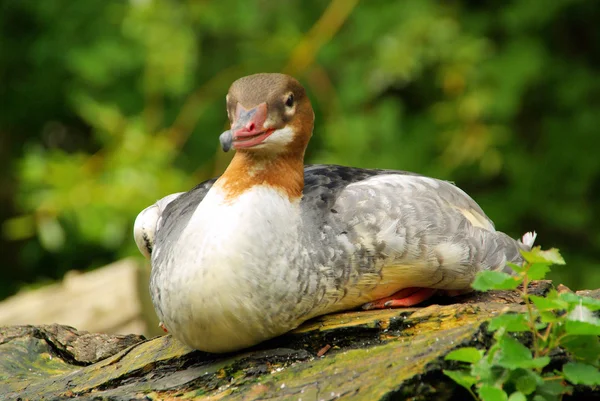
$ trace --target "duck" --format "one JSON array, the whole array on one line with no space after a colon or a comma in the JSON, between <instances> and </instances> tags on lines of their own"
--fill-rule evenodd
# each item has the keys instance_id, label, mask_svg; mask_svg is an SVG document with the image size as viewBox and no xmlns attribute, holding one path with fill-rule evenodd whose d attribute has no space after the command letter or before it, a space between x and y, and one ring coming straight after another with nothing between
<instances>
[{"instance_id":1,"label":"duck","mask_svg":"<svg viewBox=\"0 0 600 401\"><path fill-rule=\"evenodd\" d=\"M163 327L178 340L195 349L212 353L230 352L250 347L290 331L311 318L340 311L415 306L439 293L454 295L469 291L477 272L485 270L505 271L508 263L522 263L521 250L531 250L536 233L527 233L518 241L496 230L493 222L470 196L451 182L404 171L348 167L336 165L304 165L304 155L313 132L314 112L305 88L293 77L277 73L261 73L240 78L230 86L226 99L227 114L231 128L219 136L223 151L236 150L232 160L222 175L201 183L189 191L168 195L142 211L137 217L134 226L134 238L140 252L151 261L150 292L154 307Z\"/></svg>"}]
</instances>

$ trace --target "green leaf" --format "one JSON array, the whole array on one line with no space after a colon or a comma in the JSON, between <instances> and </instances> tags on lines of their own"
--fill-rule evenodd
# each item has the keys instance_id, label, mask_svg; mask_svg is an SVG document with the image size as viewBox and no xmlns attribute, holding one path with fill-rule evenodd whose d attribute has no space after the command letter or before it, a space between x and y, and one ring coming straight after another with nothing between
<instances>
[{"instance_id":1,"label":"green leaf","mask_svg":"<svg viewBox=\"0 0 600 401\"><path fill-rule=\"evenodd\" d=\"M600 299L596 299L588 297L580 296L576 294L572 293L562 293L559 297L570 305L575 306L581 305L593 311L600 310Z\"/></svg>"},{"instance_id":2,"label":"green leaf","mask_svg":"<svg viewBox=\"0 0 600 401\"><path fill-rule=\"evenodd\" d=\"M487 381L492 379L492 365L488 362L487 358L483 358L477 363L472 365L472 370L471 368L472 375L477 377L483 382Z\"/></svg>"},{"instance_id":3,"label":"green leaf","mask_svg":"<svg viewBox=\"0 0 600 401\"><path fill-rule=\"evenodd\" d=\"M526 261L532 264L536 263L549 264L555 264L564 265L565 262L557 248L553 248L549 250L543 250L538 246L529 251L520 251Z\"/></svg>"},{"instance_id":4,"label":"green leaf","mask_svg":"<svg viewBox=\"0 0 600 401\"><path fill-rule=\"evenodd\" d=\"M508 336L504 336L499 340L500 349L496 363L498 365L510 369L514 369L521 368L525 369L542 368L550 362L550 357L533 358L530 350L516 340Z\"/></svg>"},{"instance_id":5,"label":"green leaf","mask_svg":"<svg viewBox=\"0 0 600 401\"><path fill-rule=\"evenodd\" d=\"M474 289L479 291L498 290L516 289L523 279L521 279L499 271L480 271L477 275L472 285Z\"/></svg>"},{"instance_id":6,"label":"green leaf","mask_svg":"<svg viewBox=\"0 0 600 401\"><path fill-rule=\"evenodd\" d=\"M546 297L542 297L534 295L530 295L529 298L534 304L538 310L542 311L546 311L563 310L568 308L568 303L558 298L553 298L550 294Z\"/></svg>"},{"instance_id":7,"label":"green leaf","mask_svg":"<svg viewBox=\"0 0 600 401\"><path fill-rule=\"evenodd\" d=\"M533 375L525 374L520 376L516 379L515 384L516 388L521 392L526 395L533 393L536 389L538 384L536 379Z\"/></svg>"},{"instance_id":8,"label":"green leaf","mask_svg":"<svg viewBox=\"0 0 600 401\"><path fill-rule=\"evenodd\" d=\"M509 336L504 336L499 339L498 344L500 348L497 361L500 366L512 369L520 368L519 362L525 360L532 360L532 354L530 350L516 340Z\"/></svg>"},{"instance_id":9,"label":"green leaf","mask_svg":"<svg viewBox=\"0 0 600 401\"><path fill-rule=\"evenodd\" d=\"M508 399L508 401L527 401L527 400L526 396L523 393L519 392L513 392Z\"/></svg>"},{"instance_id":10,"label":"green leaf","mask_svg":"<svg viewBox=\"0 0 600 401\"><path fill-rule=\"evenodd\" d=\"M586 307L582 305L576 305L573 309L567 316L567 321L575 321L584 322L600 326L600 319L596 318L591 310Z\"/></svg>"},{"instance_id":11,"label":"green leaf","mask_svg":"<svg viewBox=\"0 0 600 401\"><path fill-rule=\"evenodd\" d=\"M32 238L35 234L36 227L35 214L29 214L7 219L2 223L2 233L8 239L17 241Z\"/></svg>"},{"instance_id":12,"label":"green leaf","mask_svg":"<svg viewBox=\"0 0 600 401\"><path fill-rule=\"evenodd\" d=\"M471 376L469 372L460 370L443 370L443 373L454 381L461 386L469 390L477 381L476 377Z\"/></svg>"},{"instance_id":13,"label":"green leaf","mask_svg":"<svg viewBox=\"0 0 600 401\"><path fill-rule=\"evenodd\" d=\"M569 392L572 388L569 386L564 386L561 382L561 380L549 380L543 382L537 389L536 394L532 400L547 401L558 401L562 399L561 395Z\"/></svg>"},{"instance_id":14,"label":"green leaf","mask_svg":"<svg viewBox=\"0 0 600 401\"><path fill-rule=\"evenodd\" d=\"M65 232L58 219L51 217L44 217L39 220L38 225L38 230L40 242L45 249L55 252L58 251L64 246L65 240Z\"/></svg>"},{"instance_id":15,"label":"green leaf","mask_svg":"<svg viewBox=\"0 0 600 401\"><path fill-rule=\"evenodd\" d=\"M596 367L586 364L575 362L569 362L563 366L563 372L568 381L574 384L581 384L591 386L600 385L600 371Z\"/></svg>"},{"instance_id":16,"label":"green leaf","mask_svg":"<svg viewBox=\"0 0 600 401\"><path fill-rule=\"evenodd\" d=\"M600 335L600 325L593 323L581 321L568 320L565 324L565 330L568 334L573 335Z\"/></svg>"},{"instance_id":17,"label":"green leaf","mask_svg":"<svg viewBox=\"0 0 600 401\"><path fill-rule=\"evenodd\" d=\"M506 392L499 388L487 385L483 385L478 391L480 398L484 401L507 401L508 399Z\"/></svg>"},{"instance_id":18,"label":"green leaf","mask_svg":"<svg viewBox=\"0 0 600 401\"><path fill-rule=\"evenodd\" d=\"M524 314L507 313L496 317L491 320L489 324L488 330L493 331L497 330L501 327L504 327L507 331L512 332L521 332L530 330L528 323L527 316Z\"/></svg>"},{"instance_id":19,"label":"green leaf","mask_svg":"<svg viewBox=\"0 0 600 401\"><path fill-rule=\"evenodd\" d=\"M548 365L551 361L550 357L540 357L532 359L529 363L524 363L521 365L525 368L530 368L534 369L536 368L541 369Z\"/></svg>"},{"instance_id":20,"label":"green leaf","mask_svg":"<svg viewBox=\"0 0 600 401\"><path fill-rule=\"evenodd\" d=\"M539 312L540 317L542 322L547 323L559 322L563 322L564 318L551 311L546 311L544 312Z\"/></svg>"},{"instance_id":21,"label":"green leaf","mask_svg":"<svg viewBox=\"0 0 600 401\"><path fill-rule=\"evenodd\" d=\"M557 379L555 380L544 380L542 385L540 385L538 389L538 393L548 394L555 395L559 395L564 393L567 386L561 384L562 379Z\"/></svg>"},{"instance_id":22,"label":"green leaf","mask_svg":"<svg viewBox=\"0 0 600 401\"><path fill-rule=\"evenodd\" d=\"M477 349L473 347L466 347L464 348L456 349L445 356L445 360L451 360L470 363L476 363L482 358L484 351Z\"/></svg>"},{"instance_id":23,"label":"green leaf","mask_svg":"<svg viewBox=\"0 0 600 401\"><path fill-rule=\"evenodd\" d=\"M512 371L507 382L514 384L515 388L520 392L526 395L529 395L533 393L540 384L541 386L544 382L541 376L534 371L530 369L523 369L519 368Z\"/></svg>"},{"instance_id":24,"label":"green leaf","mask_svg":"<svg viewBox=\"0 0 600 401\"><path fill-rule=\"evenodd\" d=\"M513 263L508 262L506 265L508 267L516 273L522 273L526 270L525 269L522 265L518 265Z\"/></svg>"},{"instance_id":25,"label":"green leaf","mask_svg":"<svg viewBox=\"0 0 600 401\"><path fill-rule=\"evenodd\" d=\"M560 345L569 352L576 358L584 362L592 364L596 364L600 358L600 337L593 335L579 335L575 336L568 336L561 340Z\"/></svg>"},{"instance_id":26,"label":"green leaf","mask_svg":"<svg viewBox=\"0 0 600 401\"><path fill-rule=\"evenodd\" d=\"M531 264L527 270L527 276L528 276L530 280L539 280L544 279L547 273L550 272L550 268L548 264L540 263L533 263L535 264Z\"/></svg>"}]
</instances>

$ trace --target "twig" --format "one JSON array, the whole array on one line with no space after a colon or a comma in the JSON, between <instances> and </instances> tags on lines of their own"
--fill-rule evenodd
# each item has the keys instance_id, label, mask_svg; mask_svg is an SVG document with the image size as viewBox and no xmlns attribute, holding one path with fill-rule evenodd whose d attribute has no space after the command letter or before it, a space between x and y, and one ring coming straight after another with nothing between
<instances>
[{"instance_id":1,"label":"twig","mask_svg":"<svg viewBox=\"0 0 600 401\"><path fill-rule=\"evenodd\" d=\"M228 84L244 70L239 66L235 66L224 70L211 78L201 87L188 97L181 109L174 122L167 131L168 138L175 146L180 147L184 144L193 130L199 119L202 114L200 110L207 105L214 94L220 89Z\"/></svg>"},{"instance_id":2,"label":"twig","mask_svg":"<svg viewBox=\"0 0 600 401\"><path fill-rule=\"evenodd\" d=\"M321 47L333 37L341 27L357 4L359 0L333 0L329 4L325 11L293 51L289 61L283 71L289 74L294 75L304 71L313 63L316 56Z\"/></svg>"},{"instance_id":3,"label":"twig","mask_svg":"<svg viewBox=\"0 0 600 401\"><path fill-rule=\"evenodd\" d=\"M317 352L317 357L321 357L322 356L331 349L331 345L327 344Z\"/></svg>"},{"instance_id":4,"label":"twig","mask_svg":"<svg viewBox=\"0 0 600 401\"><path fill-rule=\"evenodd\" d=\"M539 355L539 346L538 342L537 331L535 327L535 323L534 316L530 301L528 295L528 278L525 272L523 283L523 287L522 296L526 304L529 320L528 324L530 328L533 333L534 352L534 356L537 358Z\"/></svg>"}]
</instances>

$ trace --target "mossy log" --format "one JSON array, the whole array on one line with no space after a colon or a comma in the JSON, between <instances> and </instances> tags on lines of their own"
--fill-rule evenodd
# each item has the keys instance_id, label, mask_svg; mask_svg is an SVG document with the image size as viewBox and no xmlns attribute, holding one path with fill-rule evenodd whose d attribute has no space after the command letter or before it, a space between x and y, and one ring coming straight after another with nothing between
<instances>
[{"instance_id":1,"label":"mossy log","mask_svg":"<svg viewBox=\"0 0 600 401\"><path fill-rule=\"evenodd\" d=\"M37 326L16 326L0 328L0 400L58 400L71 398L101 400L167 400L181 399L204 400L330 400L334 399L363 400L436 400L467 399L468 395L442 374L440 369L451 366L442 357L459 346L471 345L487 347L491 339L484 325L490 318L502 312L524 310L517 293L509 291L498 291L484 294L476 293L452 299L436 299L437 304L417 308L371 311L356 311L320 317L305 324L291 333L237 353L218 355L191 350L168 335L147 340L140 336L113 336L80 332L70 327L57 325ZM543 296L552 284L546 281L532 283L530 291ZM586 291L584 295L600 298L600 291Z\"/></svg>"}]
</instances>

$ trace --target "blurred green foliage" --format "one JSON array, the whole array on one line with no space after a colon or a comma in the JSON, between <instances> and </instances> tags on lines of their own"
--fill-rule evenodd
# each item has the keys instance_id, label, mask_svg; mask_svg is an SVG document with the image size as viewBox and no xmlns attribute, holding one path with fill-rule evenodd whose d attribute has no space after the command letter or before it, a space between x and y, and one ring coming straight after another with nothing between
<instances>
[{"instance_id":1,"label":"blurred green foliage","mask_svg":"<svg viewBox=\"0 0 600 401\"><path fill-rule=\"evenodd\" d=\"M574 287L600 287L600 231L594 223L600 219L600 161L597 133L600 122L600 27L600 2L577 0L487 2L416 0L392 1L317 0L259 1L92 0L82 1L3 0L0 7L0 190L3 278L0 284L0 297L36 280L58 278L69 269L89 269L137 252L130 233L136 213L166 194L185 190L223 170L229 158L218 151L218 137L227 123L223 99L232 80L251 73L283 71L293 74L308 87L318 120L306 161L410 170L456 182L479 202L500 229L516 237L535 228L544 247L559 246L572 269L554 277Z\"/></svg>"}]
</instances>

